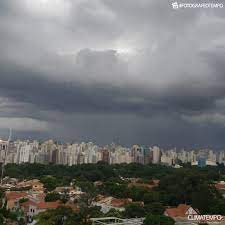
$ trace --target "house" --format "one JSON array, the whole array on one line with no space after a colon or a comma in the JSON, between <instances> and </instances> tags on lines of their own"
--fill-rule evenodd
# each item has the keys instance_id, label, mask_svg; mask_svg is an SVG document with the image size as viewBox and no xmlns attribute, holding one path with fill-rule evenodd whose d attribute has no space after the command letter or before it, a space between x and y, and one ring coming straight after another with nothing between
<instances>
[{"instance_id":1,"label":"house","mask_svg":"<svg viewBox=\"0 0 225 225\"><path fill-rule=\"evenodd\" d=\"M151 180L149 183L144 183L140 180L139 180L135 179L137 180L132 180L131 183L128 184L128 187L143 187L141 188L151 189L159 185L160 180L156 179Z\"/></svg>"},{"instance_id":2,"label":"house","mask_svg":"<svg viewBox=\"0 0 225 225\"><path fill-rule=\"evenodd\" d=\"M115 198L111 196L110 197L106 197L101 195L98 195L96 199L97 200L92 203L95 206L100 206L103 213L107 213L110 209L114 209L120 211L124 211L125 209L125 205L130 204L132 201L133 200L128 198L126 199L121 199Z\"/></svg>"},{"instance_id":3,"label":"house","mask_svg":"<svg viewBox=\"0 0 225 225\"><path fill-rule=\"evenodd\" d=\"M30 207L31 205L35 206L37 203L31 200L28 200L28 201L21 203L20 206L21 209L28 220L29 221L33 220L32 219L32 217L28 215L31 213L29 213Z\"/></svg>"},{"instance_id":4,"label":"house","mask_svg":"<svg viewBox=\"0 0 225 225\"><path fill-rule=\"evenodd\" d=\"M74 189L72 188L74 187L69 186L71 187L56 187L54 191L55 192L56 192L60 194L64 194L69 192Z\"/></svg>"},{"instance_id":5,"label":"house","mask_svg":"<svg viewBox=\"0 0 225 225\"><path fill-rule=\"evenodd\" d=\"M164 215L168 216L174 219L179 218L187 218L189 214L190 215L199 215L198 210L194 209L189 205L183 204L179 204L178 207L174 208L167 208L164 213Z\"/></svg>"},{"instance_id":6,"label":"house","mask_svg":"<svg viewBox=\"0 0 225 225\"><path fill-rule=\"evenodd\" d=\"M61 203L59 201L51 202L39 202L37 203L33 201L29 201L24 203L23 204L22 202L21 207L23 210L28 219L28 221L32 221L33 216L35 216L42 212L43 212L50 209L55 209L59 207Z\"/></svg>"},{"instance_id":7,"label":"house","mask_svg":"<svg viewBox=\"0 0 225 225\"><path fill-rule=\"evenodd\" d=\"M37 179L33 179L33 180L24 181L20 182L17 184L17 188L24 189L29 189L34 192L36 192L43 193L44 191L44 184L42 183Z\"/></svg>"},{"instance_id":8,"label":"house","mask_svg":"<svg viewBox=\"0 0 225 225\"><path fill-rule=\"evenodd\" d=\"M46 194L44 193L31 193L33 194L29 195L29 199L32 200L34 200L36 202L40 202L45 201Z\"/></svg>"},{"instance_id":9,"label":"house","mask_svg":"<svg viewBox=\"0 0 225 225\"><path fill-rule=\"evenodd\" d=\"M221 181L215 184L215 188L219 191L220 191L224 199L225 197L225 181Z\"/></svg>"},{"instance_id":10,"label":"house","mask_svg":"<svg viewBox=\"0 0 225 225\"><path fill-rule=\"evenodd\" d=\"M13 178L11 178L7 176L3 178L3 184L10 184L15 186L17 184L18 180L19 179Z\"/></svg>"},{"instance_id":11,"label":"house","mask_svg":"<svg viewBox=\"0 0 225 225\"><path fill-rule=\"evenodd\" d=\"M84 192L82 192L81 189L77 188L75 189L70 190L68 194L69 194L70 197L78 197L86 193Z\"/></svg>"},{"instance_id":12,"label":"house","mask_svg":"<svg viewBox=\"0 0 225 225\"><path fill-rule=\"evenodd\" d=\"M19 207L19 200L25 198L29 197L28 196L28 193L24 192L9 191L5 193L5 201L3 202L7 201L7 209L13 210Z\"/></svg>"},{"instance_id":13,"label":"house","mask_svg":"<svg viewBox=\"0 0 225 225\"><path fill-rule=\"evenodd\" d=\"M221 191L225 191L225 182L223 181L221 181L217 183L216 182L215 186L217 190Z\"/></svg>"}]
</instances>

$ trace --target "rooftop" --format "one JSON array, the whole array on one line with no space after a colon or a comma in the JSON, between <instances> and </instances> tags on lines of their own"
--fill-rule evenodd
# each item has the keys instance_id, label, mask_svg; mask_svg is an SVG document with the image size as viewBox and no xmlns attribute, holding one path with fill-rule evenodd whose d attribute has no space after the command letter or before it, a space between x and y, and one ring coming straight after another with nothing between
<instances>
[{"instance_id":1,"label":"rooftop","mask_svg":"<svg viewBox=\"0 0 225 225\"><path fill-rule=\"evenodd\" d=\"M189 205L183 204L179 204L177 208L167 208L165 212L166 212L166 214L170 217L186 217L187 214L186 214L189 208L191 208L191 206Z\"/></svg>"},{"instance_id":2,"label":"rooftop","mask_svg":"<svg viewBox=\"0 0 225 225\"><path fill-rule=\"evenodd\" d=\"M26 197L28 196L28 193L24 192L6 192L6 198L7 200L11 200L14 199L14 200Z\"/></svg>"},{"instance_id":3,"label":"rooftop","mask_svg":"<svg viewBox=\"0 0 225 225\"><path fill-rule=\"evenodd\" d=\"M57 202L43 202L37 203L37 208L42 209L55 209L59 207L60 206L60 202L56 201Z\"/></svg>"}]
</instances>

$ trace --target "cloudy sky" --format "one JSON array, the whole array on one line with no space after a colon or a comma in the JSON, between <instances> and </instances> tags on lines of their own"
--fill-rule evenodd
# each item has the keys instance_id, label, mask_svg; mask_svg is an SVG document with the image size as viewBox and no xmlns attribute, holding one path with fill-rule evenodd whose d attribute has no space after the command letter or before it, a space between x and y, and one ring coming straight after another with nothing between
<instances>
[{"instance_id":1,"label":"cloudy sky","mask_svg":"<svg viewBox=\"0 0 225 225\"><path fill-rule=\"evenodd\" d=\"M52 138L69 141L93 141L99 144L105 144L114 141L128 146L135 143L150 145L156 144L165 147L171 146L186 147L206 147L225 148L225 7L221 9L172 9L170 0L34 0L0 0L0 136L7 137L9 126L13 129L14 138Z\"/></svg>"}]
</instances>

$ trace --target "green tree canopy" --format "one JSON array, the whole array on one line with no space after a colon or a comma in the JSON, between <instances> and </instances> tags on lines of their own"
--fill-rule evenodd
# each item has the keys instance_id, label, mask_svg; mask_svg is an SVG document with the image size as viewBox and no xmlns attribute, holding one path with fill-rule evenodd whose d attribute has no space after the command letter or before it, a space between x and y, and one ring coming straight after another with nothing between
<instances>
[{"instance_id":1,"label":"green tree canopy","mask_svg":"<svg viewBox=\"0 0 225 225\"><path fill-rule=\"evenodd\" d=\"M50 192L52 193L47 193L46 198L45 196L45 201L48 202L53 202L59 200L60 200L60 194L56 192Z\"/></svg>"},{"instance_id":2,"label":"green tree canopy","mask_svg":"<svg viewBox=\"0 0 225 225\"><path fill-rule=\"evenodd\" d=\"M145 225L174 225L175 223L175 222L172 218L162 215L156 215L148 214L145 219L143 223Z\"/></svg>"},{"instance_id":3,"label":"green tree canopy","mask_svg":"<svg viewBox=\"0 0 225 225\"><path fill-rule=\"evenodd\" d=\"M136 203L132 203L126 206L125 207L125 211L124 213L125 217L130 218L134 218L139 217L137 218L144 217L145 215L145 211L143 207Z\"/></svg>"}]
</instances>

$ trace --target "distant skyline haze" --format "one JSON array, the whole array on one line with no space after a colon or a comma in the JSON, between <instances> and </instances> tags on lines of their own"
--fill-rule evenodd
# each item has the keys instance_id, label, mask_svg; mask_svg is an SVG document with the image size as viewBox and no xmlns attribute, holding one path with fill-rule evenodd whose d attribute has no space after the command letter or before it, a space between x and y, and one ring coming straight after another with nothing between
<instances>
[{"instance_id":1,"label":"distant skyline haze","mask_svg":"<svg viewBox=\"0 0 225 225\"><path fill-rule=\"evenodd\" d=\"M8 129L13 128L13 138L46 139L50 138L67 141L92 141L102 145L114 142L128 146L135 144L154 145L165 147L200 147L225 148L225 8L191 8L173 9L171 1L159 0L125 0L121 1L109 0L9 0L0 2L0 138L8 138ZM195 3L195 0L181 0L177 3Z\"/></svg>"}]
</instances>

